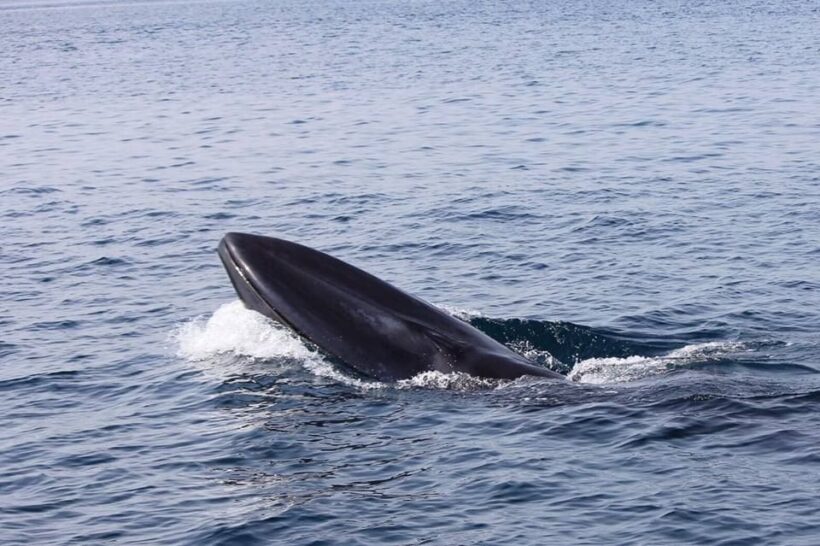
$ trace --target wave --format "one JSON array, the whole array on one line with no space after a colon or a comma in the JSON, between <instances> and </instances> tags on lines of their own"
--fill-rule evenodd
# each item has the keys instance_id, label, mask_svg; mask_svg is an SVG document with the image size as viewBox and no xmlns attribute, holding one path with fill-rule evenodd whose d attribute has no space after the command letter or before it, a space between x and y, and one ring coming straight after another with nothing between
<instances>
[{"instance_id":1,"label":"wave","mask_svg":"<svg viewBox=\"0 0 820 546\"><path fill-rule=\"evenodd\" d=\"M542 321L527 319L498 319L477 315L469 315L464 318L472 325L496 340L540 363L565 374L569 373L576 363L593 358L625 358L635 356L655 356L679 347L680 344L669 340L642 335L640 340L630 338L628 335L562 321Z\"/></svg>"},{"instance_id":2,"label":"wave","mask_svg":"<svg viewBox=\"0 0 820 546\"><path fill-rule=\"evenodd\" d=\"M751 350L745 344L736 342L708 342L699 344L688 345L664 355L655 357L633 356L622 358L615 357L599 358L591 358L577 363L569 373L567 377L573 381L591 384L608 384L634 381L667 373L711 361L721 360L737 353Z\"/></svg>"},{"instance_id":3,"label":"wave","mask_svg":"<svg viewBox=\"0 0 820 546\"><path fill-rule=\"evenodd\" d=\"M443 307L449 312L538 363L565 374L574 382L592 384L624 383L664 374L700 363L714 361L740 352L753 350L741 343L716 341L671 348L672 342L659 339L633 340L626 335L569 323L516 319L498 319L486 317L476 312ZM221 305L210 317L199 317L177 327L171 336L177 347L177 355L193 363L206 373L221 375L247 372L248 361L265 365L265 371L285 374L304 369L316 377L339 382L362 389L387 389L388 384L359 377L300 338L285 327L245 307L239 300ZM427 388L432 389L461 390L492 389L510 382L477 378L461 373L446 374L430 371L388 386L399 389ZM271 369L271 363L278 367Z\"/></svg>"}]
</instances>

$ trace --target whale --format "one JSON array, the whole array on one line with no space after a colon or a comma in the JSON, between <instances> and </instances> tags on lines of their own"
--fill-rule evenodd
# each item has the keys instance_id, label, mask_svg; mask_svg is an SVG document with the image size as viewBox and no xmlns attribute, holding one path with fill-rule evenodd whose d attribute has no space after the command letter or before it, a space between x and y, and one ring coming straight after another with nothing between
<instances>
[{"instance_id":1,"label":"whale","mask_svg":"<svg viewBox=\"0 0 820 546\"><path fill-rule=\"evenodd\" d=\"M224 235L218 245L217 251L237 294L246 307L282 324L320 350L359 374L379 381L392 382L411 378L425 372L461 373L488 379L515 379L526 375L560 380L565 377L528 359L493 339L464 321L352 265L318 250L283 239L259 235L232 232Z\"/></svg>"}]
</instances>

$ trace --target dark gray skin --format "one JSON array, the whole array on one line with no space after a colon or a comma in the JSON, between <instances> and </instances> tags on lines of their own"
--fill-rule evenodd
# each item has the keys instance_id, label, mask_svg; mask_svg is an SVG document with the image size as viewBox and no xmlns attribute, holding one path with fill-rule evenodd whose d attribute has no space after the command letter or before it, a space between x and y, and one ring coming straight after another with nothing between
<instances>
[{"instance_id":1,"label":"dark gray skin","mask_svg":"<svg viewBox=\"0 0 820 546\"><path fill-rule=\"evenodd\" d=\"M419 299L414 297L355 267L314 249L280 239L239 233L228 233L219 244L218 253L240 298L247 307L284 324L328 354L336 357L358 372L381 381L393 381L410 378L422 372L435 370L444 373L461 372L484 378L512 379L527 375L563 379L562 375L535 364L462 321Z\"/></svg>"}]
</instances>

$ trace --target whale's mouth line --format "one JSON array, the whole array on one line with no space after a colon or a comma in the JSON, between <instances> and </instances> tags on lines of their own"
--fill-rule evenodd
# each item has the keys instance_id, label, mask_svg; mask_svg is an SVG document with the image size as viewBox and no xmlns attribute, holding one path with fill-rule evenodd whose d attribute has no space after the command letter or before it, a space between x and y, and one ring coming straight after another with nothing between
<instances>
[{"instance_id":1,"label":"whale's mouth line","mask_svg":"<svg viewBox=\"0 0 820 546\"><path fill-rule=\"evenodd\" d=\"M241 279L241 281L237 281L232 274L228 276L234 285L235 291L240 292L239 287L235 285L239 282L243 282L245 286L255 297L258 301L262 303L276 320L285 325L298 335L304 339L310 340L305 336L289 321L266 300L261 294L239 262L234 256L229 245L222 243L221 248L225 251L218 253L227 270L233 270ZM243 305L248 306L243 300Z\"/></svg>"},{"instance_id":2,"label":"whale's mouth line","mask_svg":"<svg viewBox=\"0 0 820 546\"><path fill-rule=\"evenodd\" d=\"M234 256L230 248L227 244L223 244L224 253L219 253L224 265L228 268L227 266L232 266L228 269L234 270L245 282L253 291L255 295L259 296L258 290L253 285L250 281ZM230 280L234 280L232 276ZM225 259L227 255L227 260Z\"/></svg>"}]
</instances>

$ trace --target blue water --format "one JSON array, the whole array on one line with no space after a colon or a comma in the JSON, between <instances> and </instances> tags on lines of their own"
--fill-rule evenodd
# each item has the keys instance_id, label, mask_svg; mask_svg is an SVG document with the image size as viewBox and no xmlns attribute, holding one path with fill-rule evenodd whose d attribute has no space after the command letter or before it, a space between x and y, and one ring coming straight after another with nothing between
<instances>
[{"instance_id":1,"label":"blue water","mask_svg":"<svg viewBox=\"0 0 820 546\"><path fill-rule=\"evenodd\" d=\"M0 544L818 544L820 536L820 9L816 1L645 2L641 1L473 2L380 1L254 2L3 0L0 4L0 365ZM446 309L573 380L560 383L529 378L501 383L432 373L392 385L354 377L280 328L240 306L214 251L221 236L230 230L282 236L331 253Z\"/></svg>"}]
</instances>

